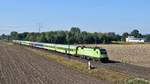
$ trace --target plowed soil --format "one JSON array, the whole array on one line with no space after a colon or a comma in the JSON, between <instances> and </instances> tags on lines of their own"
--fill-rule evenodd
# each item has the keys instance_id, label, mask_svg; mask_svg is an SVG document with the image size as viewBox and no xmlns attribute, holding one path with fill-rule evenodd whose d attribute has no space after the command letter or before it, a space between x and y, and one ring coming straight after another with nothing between
<instances>
[{"instance_id":1,"label":"plowed soil","mask_svg":"<svg viewBox=\"0 0 150 84\"><path fill-rule=\"evenodd\" d=\"M98 80L97 80L93 78L86 75L82 74L81 73L68 68L62 65L55 62L49 60L41 56L38 56L30 51L22 47L11 45L7 45L3 43L1 43L0 46L0 84L102 84L106 82Z\"/></svg>"}]
</instances>

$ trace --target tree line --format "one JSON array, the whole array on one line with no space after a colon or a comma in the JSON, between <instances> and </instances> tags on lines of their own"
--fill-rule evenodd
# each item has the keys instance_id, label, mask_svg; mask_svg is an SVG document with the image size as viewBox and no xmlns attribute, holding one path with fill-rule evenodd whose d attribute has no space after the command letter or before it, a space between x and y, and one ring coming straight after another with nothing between
<instances>
[{"instance_id":1,"label":"tree line","mask_svg":"<svg viewBox=\"0 0 150 84\"><path fill-rule=\"evenodd\" d=\"M114 32L110 32L106 33L96 32L92 33L84 31L81 31L80 28L76 27L73 27L69 30L71 31L53 31L37 33L38 32L29 32L19 33L15 31L11 32L10 35L6 35L4 34L0 36L0 39L15 40L22 40L38 42L50 43L63 44L98 44L102 43L104 44L108 43L112 43L112 41L125 41L125 38L129 36L134 36L138 38L142 38L144 37L148 40L150 41L150 34L146 35L142 35L137 29L134 30L130 33L126 32L121 35L117 34Z\"/></svg>"}]
</instances>

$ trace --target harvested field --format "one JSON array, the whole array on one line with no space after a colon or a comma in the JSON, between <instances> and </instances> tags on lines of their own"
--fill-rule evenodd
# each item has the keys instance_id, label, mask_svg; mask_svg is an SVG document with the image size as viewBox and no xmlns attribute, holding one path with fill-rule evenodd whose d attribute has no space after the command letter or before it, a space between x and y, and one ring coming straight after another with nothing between
<instances>
[{"instance_id":1,"label":"harvested field","mask_svg":"<svg viewBox=\"0 0 150 84\"><path fill-rule=\"evenodd\" d=\"M108 51L109 58L112 60L119 61L124 63L128 63L132 64L146 67L150 67L150 44L137 44L127 45L123 45L111 44L109 45L97 45L100 47L106 48ZM96 46L94 45L86 45L89 46Z\"/></svg>"},{"instance_id":2,"label":"harvested field","mask_svg":"<svg viewBox=\"0 0 150 84\"><path fill-rule=\"evenodd\" d=\"M12 45L6 45L2 43L0 45L0 84L102 84L106 82L98 80L83 74L77 71L75 71L64 66L60 64L49 60L41 56L37 56L37 54L35 54L21 47Z\"/></svg>"}]
</instances>

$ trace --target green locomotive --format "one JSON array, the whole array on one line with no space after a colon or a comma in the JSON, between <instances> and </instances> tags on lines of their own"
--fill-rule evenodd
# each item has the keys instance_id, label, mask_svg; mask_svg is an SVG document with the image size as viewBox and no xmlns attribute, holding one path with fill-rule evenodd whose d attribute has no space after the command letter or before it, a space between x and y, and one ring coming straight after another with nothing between
<instances>
[{"instance_id":1,"label":"green locomotive","mask_svg":"<svg viewBox=\"0 0 150 84\"><path fill-rule=\"evenodd\" d=\"M69 54L81 57L88 59L101 60L103 63L103 61L107 61L109 60L106 49L97 47L94 48L90 47L79 46L69 45L58 44L44 43L35 42L25 41L17 40L13 40L13 43L15 43L28 46L39 48L50 50L55 51L66 54Z\"/></svg>"}]
</instances>

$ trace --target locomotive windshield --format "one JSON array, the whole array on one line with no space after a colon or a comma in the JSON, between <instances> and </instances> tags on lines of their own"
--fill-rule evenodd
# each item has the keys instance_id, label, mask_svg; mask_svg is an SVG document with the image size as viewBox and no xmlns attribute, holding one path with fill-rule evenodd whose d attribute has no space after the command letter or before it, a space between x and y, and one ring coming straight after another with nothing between
<instances>
[{"instance_id":1,"label":"locomotive windshield","mask_svg":"<svg viewBox=\"0 0 150 84\"><path fill-rule=\"evenodd\" d=\"M101 54L107 54L107 53L106 49L100 49Z\"/></svg>"}]
</instances>

